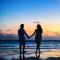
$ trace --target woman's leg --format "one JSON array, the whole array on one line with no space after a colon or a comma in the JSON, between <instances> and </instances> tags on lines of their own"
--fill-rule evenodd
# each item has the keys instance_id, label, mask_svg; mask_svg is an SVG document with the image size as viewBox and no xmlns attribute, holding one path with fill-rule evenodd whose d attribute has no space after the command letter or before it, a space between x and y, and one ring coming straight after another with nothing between
<instances>
[{"instance_id":1,"label":"woman's leg","mask_svg":"<svg viewBox=\"0 0 60 60\"><path fill-rule=\"evenodd\" d=\"M40 40L40 45L38 46L41 46L41 42ZM40 52L40 47L39 49L39 54Z\"/></svg>"},{"instance_id":2,"label":"woman's leg","mask_svg":"<svg viewBox=\"0 0 60 60\"><path fill-rule=\"evenodd\" d=\"M37 58L37 46L36 48L36 52L35 53Z\"/></svg>"},{"instance_id":3,"label":"woman's leg","mask_svg":"<svg viewBox=\"0 0 60 60\"><path fill-rule=\"evenodd\" d=\"M37 51L38 49L40 54L40 42L38 40L37 49Z\"/></svg>"},{"instance_id":4,"label":"woman's leg","mask_svg":"<svg viewBox=\"0 0 60 60\"><path fill-rule=\"evenodd\" d=\"M39 52L40 54L40 50L39 48Z\"/></svg>"},{"instance_id":5,"label":"woman's leg","mask_svg":"<svg viewBox=\"0 0 60 60\"><path fill-rule=\"evenodd\" d=\"M37 47L36 49L36 52L35 53L37 58Z\"/></svg>"},{"instance_id":6,"label":"woman's leg","mask_svg":"<svg viewBox=\"0 0 60 60\"><path fill-rule=\"evenodd\" d=\"M36 54L37 52L37 47L36 49Z\"/></svg>"}]
</instances>

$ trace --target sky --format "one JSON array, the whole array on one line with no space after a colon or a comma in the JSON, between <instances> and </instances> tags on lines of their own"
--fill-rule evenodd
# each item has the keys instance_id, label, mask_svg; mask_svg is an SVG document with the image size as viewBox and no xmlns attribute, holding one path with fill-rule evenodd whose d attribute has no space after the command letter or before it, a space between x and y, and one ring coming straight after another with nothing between
<instances>
[{"instance_id":1,"label":"sky","mask_svg":"<svg viewBox=\"0 0 60 60\"><path fill-rule=\"evenodd\" d=\"M14 40L18 40L18 29L20 28L20 24L24 24L24 29L29 36L33 34L36 28L37 24L40 24L43 30L42 37L43 40L60 40L60 0L0 0L0 40L7 40L5 39L10 40L8 39ZM35 36L34 36L30 38L30 40L34 40L35 38ZM28 40L27 37L26 39Z\"/></svg>"}]
</instances>

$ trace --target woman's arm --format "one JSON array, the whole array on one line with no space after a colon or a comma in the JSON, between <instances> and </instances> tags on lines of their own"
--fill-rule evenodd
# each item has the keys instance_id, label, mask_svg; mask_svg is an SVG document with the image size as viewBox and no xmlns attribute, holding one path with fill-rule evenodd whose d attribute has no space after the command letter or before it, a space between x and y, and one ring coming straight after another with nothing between
<instances>
[{"instance_id":1,"label":"woman's arm","mask_svg":"<svg viewBox=\"0 0 60 60\"><path fill-rule=\"evenodd\" d=\"M29 37L31 37L35 34L35 30L34 33Z\"/></svg>"},{"instance_id":2,"label":"woman's arm","mask_svg":"<svg viewBox=\"0 0 60 60\"><path fill-rule=\"evenodd\" d=\"M41 27L41 29L41 41L42 39L42 34L43 32Z\"/></svg>"}]
</instances>

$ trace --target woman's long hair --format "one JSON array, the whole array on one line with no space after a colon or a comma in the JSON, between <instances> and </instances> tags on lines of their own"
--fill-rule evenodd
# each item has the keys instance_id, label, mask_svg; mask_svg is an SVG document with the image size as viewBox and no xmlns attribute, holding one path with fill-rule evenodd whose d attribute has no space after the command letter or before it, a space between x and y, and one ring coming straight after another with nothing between
<instances>
[{"instance_id":1,"label":"woman's long hair","mask_svg":"<svg viewBox=\"0 0 60 60\"><path fill-rule=\"evenodd\" d=\"M38 23L37 27L40 31L42 34L42 29L40 25Z\"/></svg>"}]
</instances>

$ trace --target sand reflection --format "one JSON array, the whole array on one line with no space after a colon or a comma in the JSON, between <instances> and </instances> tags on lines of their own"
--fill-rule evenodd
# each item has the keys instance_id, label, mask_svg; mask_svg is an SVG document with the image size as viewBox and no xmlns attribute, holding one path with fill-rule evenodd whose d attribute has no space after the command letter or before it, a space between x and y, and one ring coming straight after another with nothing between
<instances>
[{"instance_id":1,"label":"sand reflection","mask_svg":"<svg viewBox=\"0 0 60 60\"><path fill-rule=\"evenodd\" d=\"M35 49L26 49L24 54L23 51L21 55L20 54L19 49L4 49L6 50L0 49L0 58L3 58L2 59L3 60L5 59L10 60L22 60L20 59L25 60L33 60L31 59L36 60L44 60L50 57L52 57L56 58L60 57L60 49L41 49L41 53L39 55L39 51L37 55L35 52ZM1 59L0 59L0 60L1 60Z\"/></svg>"}]
</instances>

